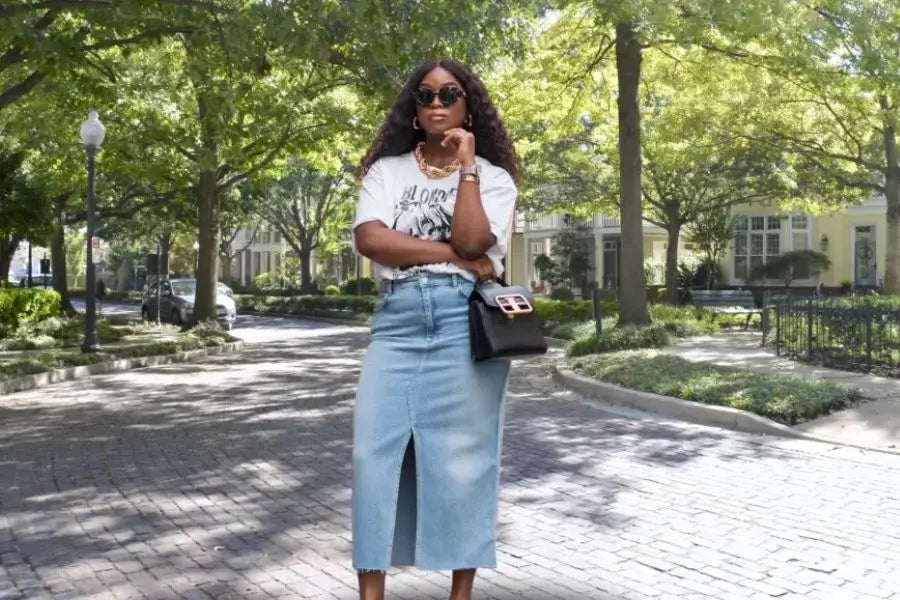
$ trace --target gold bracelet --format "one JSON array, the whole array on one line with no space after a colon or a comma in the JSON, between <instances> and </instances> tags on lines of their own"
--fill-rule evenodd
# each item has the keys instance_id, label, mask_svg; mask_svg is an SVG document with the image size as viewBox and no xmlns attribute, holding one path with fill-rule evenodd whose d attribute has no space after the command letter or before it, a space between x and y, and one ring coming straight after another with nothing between
<instances>
[{"instance_id":1,"label":"gold bracelet","mask_svg":"<svg viewBox=\"0 0 900 600\"><path fill-rule=\"evenodd\" d=\"M472 182L478 184L480 183L480 179L477 175L469 174L464 174L460 175L460 181L467 181Z\"/></svg>"}]
</instances>

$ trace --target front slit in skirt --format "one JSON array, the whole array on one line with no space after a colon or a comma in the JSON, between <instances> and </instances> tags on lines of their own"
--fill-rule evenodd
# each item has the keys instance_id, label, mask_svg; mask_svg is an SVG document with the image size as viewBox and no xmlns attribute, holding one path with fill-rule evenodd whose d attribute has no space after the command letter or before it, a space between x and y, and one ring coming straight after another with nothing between
<instances>
[{"instance_id":1,"label":"front slit in skirt","mask_svg":"<svg viewBox=\"0 0 900 600\"><path fill-rule=\"evenodd\" d=\"M386 571L391 566L414 566L425 571L496 567L497 512L504 405L510 367L509 361L473 362L470 356L467 307L474 284L459 275L429 275L389 283L376 302L370 342L361 371L354 410L352 515L353 567L360 571Z\"/></svg>"}]
</instances>

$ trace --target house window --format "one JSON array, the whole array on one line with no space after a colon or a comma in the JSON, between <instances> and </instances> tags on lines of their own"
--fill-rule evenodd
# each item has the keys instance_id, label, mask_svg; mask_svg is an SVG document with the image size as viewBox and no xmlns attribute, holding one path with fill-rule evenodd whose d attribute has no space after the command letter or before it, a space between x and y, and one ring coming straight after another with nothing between
<instances>
[{"instance_id":1,"label":"house window","mask_svg":"<svg viewBox=\"0 0 900 600\"><path fill-rule=\"evenodd\" d=\"M737 220L734 244L734 279L746 280L754 269L766 264L771 257L777 256L788 250L809 250L809 234L810 220L806 214L796 214L787 219L773 215L742 217ZM795 273L795 279L808 279L810 275L807 271ZM782 226L785 222L784 231Z\"/></svg>"},{"instance_id":2,"label":"house window","mask_svg":"<svg viewBox=\"0 0 900 600\"><path fill-rule=\"evenodd\" d=\"M274 258L274 268L273 270L280 273L281 259L281 254L280 252L276 252L273 254Z\"/></svg>"},{"instance_id":3,"label":"house window","mask_svg":"<svg viewBox=\"0 0 900 600\"><path fill-rule=\"evenodd\" d=\"M273 242L278 243L280 243L282 239L280 230L276 229L274 230L273 231Z\"/></svg>"},{"instance_id":4,"label":"house window","mask_svg":"<svg viewBox=\"0 0 900 600\"><path fill-rule=\"evenodd\" d=\"M759 216L743 217L739 219L736 224L734 244L734 278L742 280L746 280L754 269L766 264L769 258L781 254L781 218L774 216Z\"/></svg>"},{"instance_id":5,"label":"house window","mask_svg":"<svg viewBox=\"0 0 900 600\"><path fill-rule=\"evenodd\" d=\"M261 273L261 252L253 252L253 264L252 275L254 278Z\"/></svg>"}]
</instances>

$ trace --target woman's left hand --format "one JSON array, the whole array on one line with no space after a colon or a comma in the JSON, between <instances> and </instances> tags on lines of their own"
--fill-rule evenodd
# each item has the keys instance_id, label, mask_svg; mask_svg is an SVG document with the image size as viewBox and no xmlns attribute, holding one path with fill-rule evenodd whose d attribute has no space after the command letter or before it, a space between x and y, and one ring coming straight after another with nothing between
<instances>
[{"instance_id":1,"label":"woman's left hand","mask_svg":"<svg viewBox=\"0 0 900 600\"><path fill-rule=\"evenodd\" d=\"M461 164L466 165L471 165L475 163L475 137L473 133L462 128L454 128L444 132L444 139L441 145L445 147L449 144L455 147L457 151L457 157Z\"/></svg>"}]
</instances>

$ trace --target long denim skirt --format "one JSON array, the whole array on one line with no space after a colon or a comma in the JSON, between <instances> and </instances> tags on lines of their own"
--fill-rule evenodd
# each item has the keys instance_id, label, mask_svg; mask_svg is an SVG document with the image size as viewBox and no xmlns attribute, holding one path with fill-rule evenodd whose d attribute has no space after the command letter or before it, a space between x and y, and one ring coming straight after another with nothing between
<instances>
[{"instance_id":1,"label":"long denim skirt","mask_svg":"<svg viewBox=\"0 0 900 600\"><path fill-rule=\"evenodd\" d=\"M353 421L353 475L352 508L353 567L360 571L386 571L391 566L414 566L423 570L448 570L496 566L497 511L504 405L510 367L509 361L473 362L470 355L467 306L474 284L461 276L436 274L388 282L376 303L370 340L359 381Z\"/></svg>"}]
</instances>

